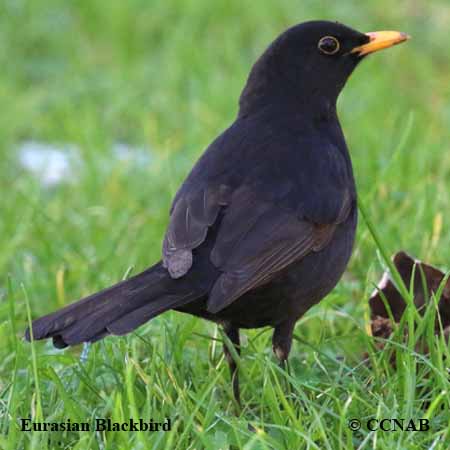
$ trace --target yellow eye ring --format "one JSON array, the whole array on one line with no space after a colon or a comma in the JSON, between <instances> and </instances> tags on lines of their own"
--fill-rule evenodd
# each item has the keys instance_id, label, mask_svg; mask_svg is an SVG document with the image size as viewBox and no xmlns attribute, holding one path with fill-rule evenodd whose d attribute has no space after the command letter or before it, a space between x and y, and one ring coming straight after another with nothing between
<instances>
[{"instance_id":1,"label":"yellow eye ring","mask_svg":"<svg viewBox=\"0 0 450 450\"><path fill-rule=\"evenodd\" d=\"M334 37L332 36L326 36L321 38L318 44L318 49L323 53L327 55L332 55L337 53L340 49L340 44L338 40Z\"/></svg>"}]
</instances>

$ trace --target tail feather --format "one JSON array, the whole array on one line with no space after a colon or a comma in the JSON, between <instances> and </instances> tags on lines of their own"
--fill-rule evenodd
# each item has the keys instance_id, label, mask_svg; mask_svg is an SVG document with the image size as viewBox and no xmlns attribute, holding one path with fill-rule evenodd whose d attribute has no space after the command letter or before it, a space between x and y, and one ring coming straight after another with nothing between
<instances>
[{"instance_id":1,"label":"tail feather","mask_svg":"<svg viewBox=\"0 0 450 450\"><path fill-rule=\"evenodd\" d=\"M156 301L134 310L107 325L107 330L114 335L125 335L151 319L167 310L187 303L197 298L196 294L194 292L190 292L183 296L166 296L162 297Z\"/></svg>"},{"instance_id":2,"label":"tail feather","mask_svg":"<svg viewBox=\"0 0 450 450\"><path fill-rule=\"evenodd\" d=\"M145 271L131 278L81 300L53 313L33 321L32 325L33 339L38 340L52 338L55 347L60 348L85 342L94 342L110 334L126 334L152 318L170 309L185 304L198 298L201 294L188 288L182 280L172 280L160 263ZM25 331L25 337L29 342L31 338L30 328Z\"/></svg>"}]
</instances>

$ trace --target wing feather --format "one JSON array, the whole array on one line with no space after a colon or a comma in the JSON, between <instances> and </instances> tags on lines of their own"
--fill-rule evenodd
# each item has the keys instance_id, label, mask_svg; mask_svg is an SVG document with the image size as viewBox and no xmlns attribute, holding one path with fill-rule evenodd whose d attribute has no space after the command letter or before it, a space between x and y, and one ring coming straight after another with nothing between
<instances>
[{"instance_id":1,"label":"wing feather","mask_svg":"<svg viewBox=\"0 0 450 450\"><path fill-rule=\"evenodd\" d=\"M179 278L187 273L192 265L192 249L196 248L205 240L209 227L216 221L220 208L227 204L229 188L224 185L216 185L200 189L190 194L177 199L171 211L171 217L167 231L163 243L163 263L173 278Z\"/></svg>"},{"instance_id":2,"label":"wing feather","mask_svg":"<svg viewBox=\"0 0 450 450\"><path fill-rule=\"evenodd\" d=\"M234 218L233 222L229 221L223 223L211 256L212 262L223 272L214 285L209 297L207 307L209 312L215 313L226 307L246 292L265 283L282 270L312 251L319 251L331 238L336 225L317 225L307 221L298 219L295 215L272 204L265 208L259 209L260 214L253 217L252 226L239 234L235 233L239 237L236 242L230 241L226 230L238 228L241 232L240 214L248 215L248 211L238 207L232 202L229 209L237 208L241 214L230 212L229 216Z\"/></svg>"}]
</instances>

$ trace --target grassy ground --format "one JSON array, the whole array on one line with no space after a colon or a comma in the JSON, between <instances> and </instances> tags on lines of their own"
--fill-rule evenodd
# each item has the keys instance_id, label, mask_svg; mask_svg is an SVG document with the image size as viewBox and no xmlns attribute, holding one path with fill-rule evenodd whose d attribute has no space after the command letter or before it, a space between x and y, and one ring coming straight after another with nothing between
<instances>
[{"instance_id":1,"label":"grassy ground","mask_svg":"<svg viewBox=\"0 0 450 450\"><path fill-rule=\"evenodd\" d=\"M241 381L244 410L237 418L234 414L228 371L221 352L220 335L214 325L176 313L166 313L128 337L107 339L91 347L87 356L80 359L81 348L56 352L49 343L26 344L21 337L27 321L27 297L33 318L117 281L130 270L137 271L158 260L171 197L191 166L212 138L229 124L235 115L238 96L253 60L276 35L291 24L313 18L336 19L362 30L400 29L414 35L408 44L374 56L357 69L340 100L339 110L353 158L359 192L389 254L401 248L443 267L450 267L450 163L449 2L433 0L359 2L265 0L261 2L219 0L41 1L5 0L0 1L0 192L0 449L36 448L117 449L269 449L389 449L450 448L449 381L445 358L449 351L439 338L428 337L432 353L426 357L415 355L413 337L398 355L396 371L388 363L388 351L376 352L367 333L367 297L382 270L378 250L364 223L360 222L356 249L346 275L332 294L298 323L291 362L290 389L271 354L269 329L249 332L243 348ZM73 181L48 188L19 166L18 145L29 140L58 144L70 143L79 149L79 161ZM171 433L109 432L28 433L19 431L19 419L30 416L52 422L89 420L94 417L172 419ZM388 432L350 431L346 423L352 418L430 418L429 432ZM119 142L145 148L151 160L138 166L113 159L112 144ZM362 363L362 354L369 350L371 365ZM258 431L250 433L249 422Z\"/></svg>"}]
</instances>

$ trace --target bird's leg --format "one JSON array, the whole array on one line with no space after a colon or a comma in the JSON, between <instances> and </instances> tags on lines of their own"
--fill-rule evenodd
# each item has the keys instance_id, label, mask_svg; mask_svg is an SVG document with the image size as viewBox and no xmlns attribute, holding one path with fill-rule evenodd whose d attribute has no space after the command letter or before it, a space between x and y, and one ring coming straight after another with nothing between
<instances>
[{"instance_id":1,"label":"bird's leg","mask_svg":"<svg viewBox=\"0 0 450 450\"><path fill-rule=\"evenodd\" d=\"M286 371L288 375L290 375L288 361L288 357L291 349L292 343L293 332L295 325L296 320L288 320L283 322L276 326L274 332L272 340L273 350L275 355L279 361L280 367ZM287 387L290 392L290 384L287 380Z\"/></svg>"},{"instance_id":2,"label":"bird's leg","mask_svg":"<svg viewBox=\"0 0 450 450\"><path fill-rule=\"evenodd\" d=\"M295 320L289 320L282 322L278 325L275 328L272 341L273 345L273 351L275 355L280 362L280 364L283 368L287 360L291 349L293 335L293 331L295 326Z\"/></svg>"},{"instance_id":3,"label":"bird's leg","mask_svg":"<svg viewBox=\"0 0 450 450\"><path fill-rule=\"evenodd\" d=\"M237 403L238 403L239 407L241 406L240 399L240 393L239 382L238 369L237 364L226 342L223 347L225 356L226 359L230 368L231 377L232 381L233 393ZM226 335L232 344L238 355L240 355L240 345L239 328L234 326L229 323L225 323L223 327Z\"/></svg>"}]
</instances>

